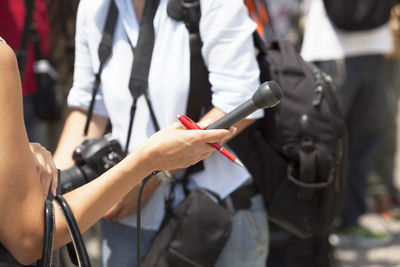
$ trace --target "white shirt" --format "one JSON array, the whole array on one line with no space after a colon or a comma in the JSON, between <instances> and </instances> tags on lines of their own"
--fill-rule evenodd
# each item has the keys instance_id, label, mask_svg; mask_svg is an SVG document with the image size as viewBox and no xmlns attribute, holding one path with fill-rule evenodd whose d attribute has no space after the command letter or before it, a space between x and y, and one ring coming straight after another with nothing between
<instances>
[{"instance_id":1,"label":"white shirt","mask_svg":"<svg viewBox=\"0 0 400 267\"><path fill-rule=\"evenodd\" d=\"M249 17L242 0L201 0L202 15L200 30L203 42L202 54L210 73L210 81L212 85L212 104L223 111L228 112L250 98L259 85L259 70L253 51L252 32L257 28ZM188 95L190 65L188 31L182 22L177 22L168 17L166 9L168 0L161 0L154 20L155 32L155 43L149 77L149 93L160 128L166 127L177 120L177 114L185 114ZM137 42L139 26L130 0L116 0L119 16L115 30L112 57L106 64L102 74L102 84L93 112L111 118L114 136L123 146L126 142L132 97L127 86L131 71L133 56L129 40L134 46ZM99 69L99 61L97 51L110 0L81 0L77 17L76 50L74 82L67 101L71 107L88 108L91 98L94 74ZM250 175L247 170L234 164L215 151L211 156L204 161L205 170L192 176L191 180L195 186L211 189L223 198L240 186ZM138 101L129 151L131 151L154 133L153 126L145 100L142 96ZM168 186L159 186L150 200L142 210L142 224L145 229L157 230L164 215L164 196L168 190ZM121 222L132 226L136 226L136 215L124 218ZM248 118L262 118L262 111L258 111Z\"/></svg>"},{"instance_id":2,"label":"white shirt","mask_svg":"<svg viewBox=\"0 0 400 267\"><path fill-rule=\"evenodd\" d=\"M311 0L309 12L307 17L301 54L306 61L319 61L340 59L346 57L366 55L383 54L390 52L393 48L390 29L388 24L370 30L353 32L341 31L335 28L329 19L324 6L323 0Z\"/></svg>"}]
</instances>

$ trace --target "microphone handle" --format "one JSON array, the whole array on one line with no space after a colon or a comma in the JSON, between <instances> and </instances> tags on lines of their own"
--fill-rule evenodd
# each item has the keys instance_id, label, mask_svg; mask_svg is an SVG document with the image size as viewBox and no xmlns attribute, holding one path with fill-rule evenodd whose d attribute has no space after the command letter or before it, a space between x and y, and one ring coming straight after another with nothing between
<instances>
[{"instance_id":1,"label":"microphone handle","mask_svg":"<svg viewBox=\"0 0 400 267\"><path fill-rule=\"evenodd\" d=\"M258 109L254 104L252 99L249 99L249 100L239 106L212 124L207 128L207 130L212 129L228 129L232 126L252 113Z\"/></svg>"}]
</instances>

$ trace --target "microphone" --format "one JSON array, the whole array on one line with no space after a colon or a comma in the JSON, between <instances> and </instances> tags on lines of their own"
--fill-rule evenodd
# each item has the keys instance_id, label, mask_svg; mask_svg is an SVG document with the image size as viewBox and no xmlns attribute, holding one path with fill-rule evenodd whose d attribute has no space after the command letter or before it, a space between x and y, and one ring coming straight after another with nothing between
<instances>
[{"instance_id":1,"label":"microphone","mask_svg":"<svg viewBox=\"0 0 400 267\"><path fill-rule=\"evenodd\" d=\"M208 129L229 129L233 125L246 117L258 109L262 109L277 106L275 105L279 104L283 96L282 90L278 83L274 81L271 81L262 83L259 87L252 97L252 98L242 104L206 128Z\"/></svg>"}]
</instances>

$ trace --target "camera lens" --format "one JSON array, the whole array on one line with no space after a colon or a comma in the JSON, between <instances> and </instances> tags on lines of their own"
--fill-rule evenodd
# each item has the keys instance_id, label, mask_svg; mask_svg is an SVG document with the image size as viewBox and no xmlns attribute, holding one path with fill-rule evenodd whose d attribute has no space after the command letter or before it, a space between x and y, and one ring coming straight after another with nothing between
<instances>
[{"instance_id":1,"label":"camera lens","mask_svg":"<svg viewBox=\"0 0 400 267\"><path fill-rule=\"evenodd\" d=\"M63 194L73 190L74 189L86 183L86 180L82 171L76 166L72 167L72 168L62 171L60 176L60 180L59 182L61 194Z\"/></svg>"}]
</instances>

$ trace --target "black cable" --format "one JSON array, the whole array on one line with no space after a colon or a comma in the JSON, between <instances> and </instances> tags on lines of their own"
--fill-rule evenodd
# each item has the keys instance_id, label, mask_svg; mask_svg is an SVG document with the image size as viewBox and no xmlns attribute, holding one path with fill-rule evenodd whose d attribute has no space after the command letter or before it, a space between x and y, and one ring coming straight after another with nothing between
<instances>
[{"instance_id":1,"label":"black cable","mask_svg":"<svg viewBox=\"0 0 400 267\"><path fill-rule=\"evenodd\" d=\"M144 187L148 181L149 181L160 171L154 171L148 176L143 179L139 190L137 204L137 267L140 267L141 265L141 203L142 195Z\"/></svg>"}]
</instances>

